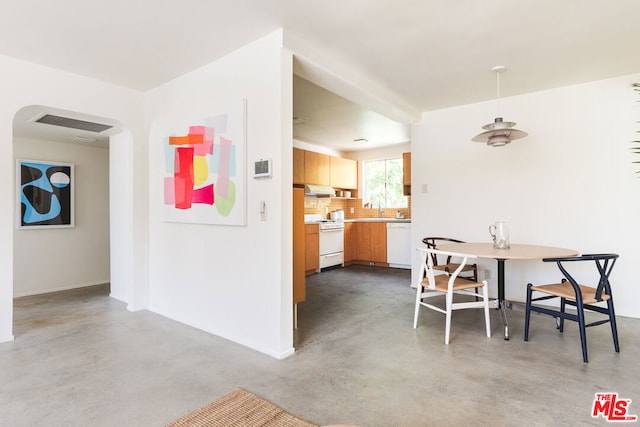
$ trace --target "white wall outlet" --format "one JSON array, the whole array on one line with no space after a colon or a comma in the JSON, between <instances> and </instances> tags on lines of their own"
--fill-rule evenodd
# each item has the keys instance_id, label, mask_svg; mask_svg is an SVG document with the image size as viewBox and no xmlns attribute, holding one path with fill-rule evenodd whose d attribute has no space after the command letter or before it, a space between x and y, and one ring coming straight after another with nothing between
<instances>
[{"instance_id":1,"label":"white wall outlet","mask_svg":"<svg viewBox=\"0 0 640 427\"><path fill-rule=\"evenodd\" d=\"M485 274L485 279L491 279L492 277L491 270L487 269L486 271L485 269L484 276Z\"/></svg>"},{"instance_id":2,"label":"white wall outlet","mask_svg":"<svg viewBox=\"0 0 640 427\"><path fill-rule=\"evenodd\" d=\"M424 184L424 182L421 186L421 192L424 194L428 193L428 184Z\"/></svg>"},{"instance_id":3,"label":"white wall outlet","mask_svg":"<svg viewBox=\"0 0 640 427\"><path fill-rule=\"evenodd\" d=\"M350 213L353 214L354 212L354 207L351 207L350 209Z\"/></svg>"}]
</instances>

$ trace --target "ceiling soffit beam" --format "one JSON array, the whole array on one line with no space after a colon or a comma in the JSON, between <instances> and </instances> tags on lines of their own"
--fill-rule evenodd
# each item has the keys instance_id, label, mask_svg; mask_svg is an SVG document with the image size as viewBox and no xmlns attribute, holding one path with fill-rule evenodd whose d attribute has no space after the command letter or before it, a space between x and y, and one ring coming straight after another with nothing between
<instances>
[{"instance_id":1,"label":"ceiling soffit beam","mask_svg":"<svg viewBox=\"0 0 640 427\"><path fill-rule=\"evenodd\" d=\"M419 121L421 114L419 110L384 88L353 67L332 57L317 46L313 46L290 32L285 30L284 39L284 47L292 52L294 56L293 67L294 74L344 98L359 105L376 112L392 120L406 124L411 124Z\"/></svg>"}]
</instances>

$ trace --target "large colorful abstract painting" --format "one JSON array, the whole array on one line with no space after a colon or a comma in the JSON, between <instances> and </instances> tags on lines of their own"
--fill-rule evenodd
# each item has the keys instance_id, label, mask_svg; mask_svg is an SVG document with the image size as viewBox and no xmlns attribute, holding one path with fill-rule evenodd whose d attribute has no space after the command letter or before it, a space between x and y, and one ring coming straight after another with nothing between
<instances>
[{"instance_id":1,"label":"large colorful abstract painting","mask_svg":"<svg viewBox=\"0 0 640 427\"><path fill-rule=\"evenodd\" d=\"M232 225L246 225L246 180L245 101L241 100L218 112L180 120L160 120L154 128L153 134L160 136L163 146L164 163L163 192L163 205L164 219L168 221L194 223Z\"/></svg>"},{"instance_id":2,"label":"large colorful abstract painting","mask_svg":"<svg viewBox=\"0 0 640 427\"><path fill-rule=\"evenodd\" d=\"M18 216L19 216L18 228L74 227L74 164L49 162L33 160L17 160L16 171Z\"/></svg>"}]
</instances>

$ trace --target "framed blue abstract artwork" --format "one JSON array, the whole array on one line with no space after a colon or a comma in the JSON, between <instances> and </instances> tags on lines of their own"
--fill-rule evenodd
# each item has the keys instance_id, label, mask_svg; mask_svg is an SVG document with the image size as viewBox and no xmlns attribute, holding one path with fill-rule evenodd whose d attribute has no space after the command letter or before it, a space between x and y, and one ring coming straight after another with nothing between
<instances>
[{"instance_id":1,"label":"framed blue abstract artwork","mask_svg":"<svg viewBox=\"0 0 640 427\"><path fill-rule=\"evenodd\" d=\"M36 160L22 160L18 159L16 167L17 201L18 228L62 228L74 226L74 165L67 163L51 162Z\"/></svg>"}]
</instances>

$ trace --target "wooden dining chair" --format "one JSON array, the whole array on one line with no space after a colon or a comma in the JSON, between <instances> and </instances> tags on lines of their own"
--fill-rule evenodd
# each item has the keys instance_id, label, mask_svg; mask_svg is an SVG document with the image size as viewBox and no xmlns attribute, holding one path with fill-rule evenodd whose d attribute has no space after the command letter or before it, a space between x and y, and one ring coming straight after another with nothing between
<instances>
[{"instance_id":1,"label":"wooden dining chair","mask_svg":"<svg viewBox=\"0 0 640 427\"><path fill-rule=\"evenodd\" d=\"M417 329L420 308L425 307L437 311L446 315L445 335L445 344L449 345L452 311L471 308L480 308L484 309L486 331L487 337L491 336L489 309L488 286L486 281L480 283L467 279L463 279L458 276L467 264L467 260L477 256L450 252L446 252L439 250L421 246L416 249L420 252L422 262L419 275L420 281L416 286L416 295L413 327ZM457 267L453 272L436 269L434 265L434 257L443 256L455 261ZM429 302L432 297L445 296L445 305L444 309ZM470 301L454 301L454 294L480 298L480 300ZM483 289L481 294L472 288Z\"/></svg>"},{"instance_id":2,"label":"wooden dining chair","mask_svg":"<svg viewBox=\"0 0 640 427\"><path fill-rule=\"evenodd\" d=\"M584 363L588 363L586 328L610 322L615 351L619 353L619 346L613 299L609 277L619 255L615 254L585 254L581 256L566 258L544 258L543 262L555 262L564 276L560 283L534 286L529 282L527 289L524 341L528 341L529 335L530 314L532 311L553 316L557 321L557 329L563 333L564 319L578 322ZM597 270L593 286L581 284L567 271L568 265L593 261ZM560 297L560 309L550 306L533 305L537 301L547 300ZM595 312L607 315L606 317L586 324L585 311ZM566 312L567 305L576 307L576 312ZM533 298L534 292L545 294L546 295ZM594 304L606 302L606 307Z\"/></svg>"},{"instance_id":3,"label":"wooden dining chair","mask_svg":"<svg viewBox=\"0 0 640 427\"><path fill-rule=\"evenodd\" d=\"M451 256L439 257L434 254L432 256L434 269L445 271L449 273L456 270L459 264L451 261ZM464 243L464 241L445 237L426 237L421 240L428 248L437 249L438 244L455 243ZM467 279L478 282L477 264L473 263L474 264L467 264L464 266L459 278L463 279Z\"/></svg>"}]
</instances>

